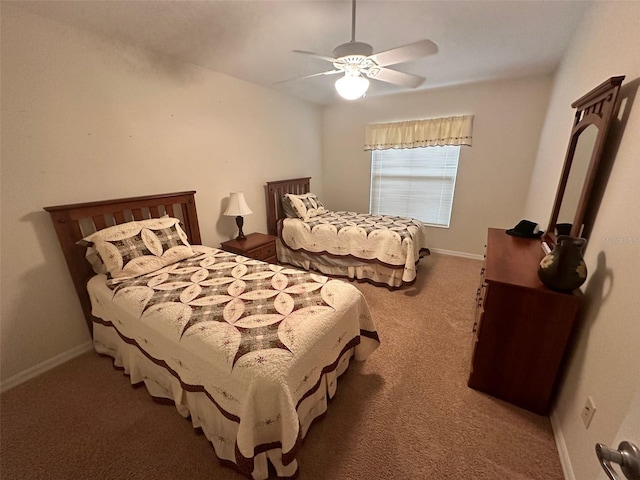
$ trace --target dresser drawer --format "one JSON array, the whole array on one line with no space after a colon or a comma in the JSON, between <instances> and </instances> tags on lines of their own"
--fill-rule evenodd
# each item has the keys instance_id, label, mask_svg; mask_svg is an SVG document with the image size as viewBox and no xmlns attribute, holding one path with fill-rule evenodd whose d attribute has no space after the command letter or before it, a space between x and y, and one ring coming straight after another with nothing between
<instances>
[{"instance_id":1,"label":"dresser drawer","mask_svg":"<svg viewBox=\"0 0 640 480\"><path fill-rule=\"evenodd\" d=\"M248 256L260 260L267 261L271 261L276 259L276 249L275 242L273 242L254 249L247 252Z\"/></svg>"},{"instance_id":2,"label":"dresser drawer","mask_svg":"<svg viewBox=\"0 0 640 480\"><path fill-rule=\"evenodd\" d=\"M277 263L276 244L277 237L255 232L246 236L246 239L236 239L223 242L221 246L223 250L242 255L251 258L272 263Z\"/></svg>"}]
</instances>

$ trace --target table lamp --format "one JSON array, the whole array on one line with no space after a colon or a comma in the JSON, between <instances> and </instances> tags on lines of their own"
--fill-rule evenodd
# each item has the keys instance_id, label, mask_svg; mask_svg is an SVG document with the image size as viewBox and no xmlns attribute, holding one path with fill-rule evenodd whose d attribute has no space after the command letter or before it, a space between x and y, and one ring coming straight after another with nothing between
<instances>
[{"instance_id":1,"label":"table lamp","mask_svg":"<svg viewBox=\"0 0 640 480\"><path fill-rule=\"evenodd\" d=\"M243 192L232 192L230 194L229 203L227 208L223 215L228 216L235 216L237 225L239 230L239 235L235 238L238 240L244 240L246 237L243 232L243 224L244 222L243 215L247 215L253 213L246 202Z\"/></svg>"}]
</instances>

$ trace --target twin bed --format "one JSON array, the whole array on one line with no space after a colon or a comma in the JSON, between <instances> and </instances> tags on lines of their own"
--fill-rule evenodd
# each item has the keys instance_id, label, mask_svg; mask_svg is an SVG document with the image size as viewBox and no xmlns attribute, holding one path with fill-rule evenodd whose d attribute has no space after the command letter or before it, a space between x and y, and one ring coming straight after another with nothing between
<instances>
[{"instance_id":1,"label":"twin bed","mask_svg":"<svg viewBox=\"0 0 640 480\"><path fill-rule=\"evenodd\" d=\"M390 288L398 288L415 282L417 274L417 263L423 255L428 255L426 228L423 223L412 218L326 210L323 204L310 190L310 177L293 179L266 183L267 205L267 225L269 234L278 236L277 253L279 262L296 266L308 270L315 270L327 275L365 281ZM287 208L287 202L293 203Z\"/></svg>"},{"instance_id":2,"label":"twin bed","mask_svg":"<svg viewBox=\"0 0 640 480\"><path fill-rule=\"evenodd\" d=\"M321 212L300 222L283 212L282 198L287 194L303 196L309 193L309 178L272 182L266 185L269 234L279 234L278 266L201 245L194 191L51 207L44 208L50 214L97 352L108 356L130 376L131 384L144 384L152 396L172 400L179 412L205 433L221 462L256 480L268 478L272 469L280 477L292 477L299 471L295 453L313 421L327 411L328 400L335 395L338 377L348 368L350 359L364 360L379 347L378 335L365 298L352 284L285 265L289 264L397 287L415 280L415 264L425 243L421 224L405 219L377 217L372 220ZM286 233L298 223L312 243L311 230L320 231L330 242L316 250ZM352 232L365 253L348 251L337 261L334 239ZM390 256L401 245L403 255ZM367 235L380 244L367 244Z\"/></svg>"},{"instance_id":3,"label":"twin bed","mask_svg":"<svg viewBox=\"0 0 640 480\"><path fill-rule=\"evenodd\" d=\"M172 400L179 412L205 433L221 462L256 480L268 478L271 466L281 478L297 474L296 450L314 419L323 414L336 391L338 377L348 368L350 359L365 360L380 344L365 298L353 285L317 274L279 265L273 265L201 245L193 191L170 194L44 208L50 213L85 316L92 331L96 351L113 357L115 365L124 369L133 385L143 383L153 396ZM94 267L86 260L87 246L97 250L102 263Z\"/></svg>"}]
</instances>

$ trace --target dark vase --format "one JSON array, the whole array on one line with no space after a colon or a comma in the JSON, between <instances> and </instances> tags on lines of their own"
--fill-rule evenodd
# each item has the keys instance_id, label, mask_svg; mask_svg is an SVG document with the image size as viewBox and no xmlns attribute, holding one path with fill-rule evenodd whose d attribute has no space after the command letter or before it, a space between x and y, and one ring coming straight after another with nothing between
<instances>
[{"instance_id":1,"label":"dark vase","mask_svg":"<svg viewBox=\"0 0 640 480\"><path fill-rule=\"evenodd\" d=\"M555 291L564 292L570 292L579 287L585 282L587 275L586 263L584 262L582 250L586 242L585 238L579 238L563 235L559 235L556 241L556 247L541 260L538 272L539 277L545 286Z\"/></svg>"}]
</instances>

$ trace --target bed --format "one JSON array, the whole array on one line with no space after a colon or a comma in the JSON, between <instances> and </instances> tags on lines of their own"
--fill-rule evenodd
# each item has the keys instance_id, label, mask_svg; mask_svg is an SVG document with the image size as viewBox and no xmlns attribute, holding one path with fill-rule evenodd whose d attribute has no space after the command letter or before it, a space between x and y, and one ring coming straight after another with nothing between
<instances>
[{"instance_id":1,"label":"bed","mask_svg":"<svg viewBox=\"0 0 640 480\"><path fill-rule=\"evenodd\" d=\"M285 266L269 264L200 244L194 191L51 207L45 207L52 219L97 352L114 358L114 365L125 370L132 384L144 384L153 397L173 400L178 411L206 434L221 462L256 480L268 478L272 470L279 478L297 475L296 451L312 422L326 411L328 400L336 394L337 378L349 367L350 359L365 360L380 344L368 306L361 293L348 283Z\"/></svg>"},{"instance_id":2,"label":"bed","mask_svg":"<svg viewBox=\"0 0 640 480\"><path fill-rule=\"evenodd\" d=\"M308 270L315 270L327 275L365 281L393 289L414 283L417 275L417 265L421 257L429 254L425 224L412 218L384 215L374 215L342 211L328 211L317 197L310 190L310 177L267 182L265 187L266 193L268 233L278 237L276 244L278 261Z\"/></svg>"}]
</instances>

